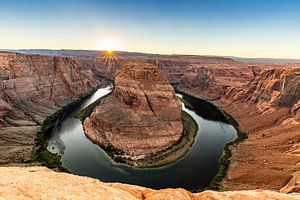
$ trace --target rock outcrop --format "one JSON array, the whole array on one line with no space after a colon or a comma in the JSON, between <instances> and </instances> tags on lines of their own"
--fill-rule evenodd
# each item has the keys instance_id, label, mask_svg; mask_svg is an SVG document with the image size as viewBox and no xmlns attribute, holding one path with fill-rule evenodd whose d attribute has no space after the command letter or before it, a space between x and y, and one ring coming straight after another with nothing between
<instances>
[{"instance_id":1,"label":"rock outcrop","mask_svg":"<svg viewBox=\"0 0 300 200\"><path fill-rule=\"evenodd\" d=\"M187 71L185 75L187 80L182 79L181 86L187 91L206 99L211 99L226 111L232 115L239 123L242 130L248 133L248 139L238 145L232 147L233 154L227 177L222 185L229 190L259 189L265 189L280 190L282 187L284 191L298 191L299 186L295 180L299 180L300 146L300 140L299 103L300 95L299 91L300 87L300 69L296 66L274 66L273 69L262 70L259 74L255 75L256 72L251 75L251 70L242 72L249 74L248 76L238 75L242 78L245 77L243 84L238 84L233 78L231 86L229 81L227 85L224 89L217 89L218 81L216 81L216 70L221 72L218 68L212 69L200 69L193 73L197 80L206 80L193 85L188 83L191 72ZM224 72L218 74L235 76L240 70L224 70ZM223 80L230 80L227 77ZM208 91L212 91L213 95Z\"/></svg>"},{"instance_id":2,"label":"rock outcrop","mask_svg":"<svg viewBox=\"0 0 300 200\"><path fill-rule=\"evenodd\" d=\"M189 66L183 75L180 80L180 87L190 89L193 93L200 94L205 98L210 100L214 100L219 99L226 94L229 88L241 88L255 78L260 71L260 67L250 65L240 64L232 63L234 64L208 64L204 65L198 64L193 64Z\"/></svg>"},{"instance_id":3,"label":"rock outcrop","mask_svg":"<svg viewBox=\"0 0 300 200\"><path fill-rule=\"evenodd\" d=\"M91 116L85 119L84 124L85 133L88 138L95 143L107 148L112 147L121 151L128 155L135 156L141 156L157 152L167 148L174 144L181 138L183 131L181 104L179 100L176 96L174 90L165 77L157 68L152 65L145 63L127 63L119 72L115 79L115 87L112 96L106 98L94 111Z\"/></svg>"},{"instance_id":4,"label":"rock outcrop","mask_svg":"<svg viewBox=\"0 0 300 200\"><path fill-rule=\"evenodd\" d=\"M163 72L171 84L177 84L179 83L181 78L187 69L190 64L191 63L185 60L176 60L158 59L148 59L147 62L154 65Z\"/></svg>"},{"instance_id":5,"label":"rock outcrop","mask_svg":"<svg viewBox=\"0 0 300 200\"><path fill-rule=\"evenodd\" d=\"M81 61L68 57L38 56L40 55L26 55L14 53L8 53L2 52L0 55L0 163L17 162L23 162L29 158L32 150L35 145L34 140L44 121L48 116L52 115L63 107L87 95L105 82L97 78L89 66L83 63L86 61Z\"/></svg>"},{"instance_id":6,"label":"rock outcrop","mask_svg":"<svg viewBox=\"0 0 300 200\"><path fill-rule=\"evenodd\" d=\"M260 74L256 77L254 81L250 82L248 87L243 92L239 92L239 97L235 100L246 101L250 101L250 103L259 104L261 105L264 104L269 106L266 108L275 107L286 107L291 108L297 103L300 98L300 87L296 87L300 85L300 69L294 68L286 68L282 69L265 70Z\"/></svg>"},{"instance_id":7,"label":"rock outcrop","mask_svg":"<svg viewBox=\"0 0 300 200\"><path fill-rule=\"evenodd\" d=\"M241 200L239 199L248 200L268 200L272 199L289 200L295 200L300 199L300 194L293 193L291 194L287 194L264 190L242 191L232 191L224 192L206 191L199 193L192 193L182 189L169 189L155 190L137 186L117 183L104 183L92 178L76 176L71 174L55 172L43 167L30 167L26 168L12 167L2 167L0 170L0 199L30 200L47 199L94 199L109 200L113 199L132 200L209 200Z\"/></svg>"},{"instance_id":8,"label":"rock outcrop","mask_svg":"<svg viewBox=\"0 0 300 200\"><path fill-rule=\"evenodd\" d=\"M251 82L241 90L233 91L230 95L225 97L221 102L224 108L234 116L239 122L243 129L249 133L249 137L247 141L238 145L233 154L232 161L235 164L230 167L228 178L226 184L228 188L243 189L250 189L257 188L278 190L288 184L290 189L292 183L289 184L293 177L299 177L300 150L300 124L297 117L297 109L300 96L300 68L295 68L286 67L279 69L264 70Z\"/></svg>"}]
</instances>

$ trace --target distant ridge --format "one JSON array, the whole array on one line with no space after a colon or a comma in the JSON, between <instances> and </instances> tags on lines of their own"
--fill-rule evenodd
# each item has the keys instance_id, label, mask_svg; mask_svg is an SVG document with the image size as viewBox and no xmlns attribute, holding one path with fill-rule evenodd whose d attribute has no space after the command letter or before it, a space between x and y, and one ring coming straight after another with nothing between
<instances>
[{"instance_id":1,"label":"distant ridge","mask_svg":"<svg viewBox=\"0 0 300 200\"><path fill-rule=\"evenodd\" d=\"M219 60L219 59L229 61L247 62L252 63L278 64L286 64L290 63L291 64L300 63L300 59L268 58L247 58L232 56L226 56L204 55L195 55L173 54L157 54L151 53L135 52L121 51L117 51L119 56L127 58L138 58L153 59L157 58L168 59L192 59L207 58L211 58ZM72 56L89 58L93 58L101 56L106 51L96 50L81 50L63 49L59 50L41 49L20 49L16 50L12 49L0 49L0 52L13 52L27 54L49 55L52 56Z\"/></svg>"},{"instance_id":2,"label":"distant ridge","mask_svg":"<svg viewBox=\"0 0 300 200\"><path fill-rule=\"evenodd\" d=\"M260 63L271 64L286 64L290 63L294 64L296 63L300 63L300 59L292 59L276 58L246 58L238 57L228 56L228 58L234 59L234 60L242 62Z\"/></svg>"}]
</instances>

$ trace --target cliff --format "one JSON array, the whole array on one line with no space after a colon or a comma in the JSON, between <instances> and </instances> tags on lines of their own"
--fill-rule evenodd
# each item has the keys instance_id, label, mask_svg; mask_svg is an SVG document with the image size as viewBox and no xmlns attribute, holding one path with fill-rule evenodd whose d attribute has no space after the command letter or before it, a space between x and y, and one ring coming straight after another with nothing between
<instances>
[{"instance_id":1,"label":"cliff","mask_svg":"<svg viewBox=\"0 0 300 200\"><path fill-rule=\"evenodd\" d=\"M298 180L299 176L299 168L300 158L299 154L300 140L299 103L300 95L299 91L300 87L300 68L288 66L274 66L271 70L269 65L265 70L257 70L241 68L236 70L224 69L215 66L213 69L202 67L187 71L181 80L180 88L206 99L212 100L223 109L232 115L239 123L242 130L248 133L248 140L232 147L231 147L233 155L227 176L223 184L225 188L233 190L256 189L265 189L280 190L282 187L286 191L298 184L293 180ZM198 81L190 81L190 77L196 77L193 79ZM297 191L296 188L291 191Z\"/></svg>"},{"instance_id":2,"label":"cliff","mask_svg":"<svg viewBox=\"0 0 300 200\"><path fill-rule=\"evenodd\" d=\"M299 152L300 142L300 123L298 119L298 114L300 94L299 91L300 87L300 69L286 67L282 69L277 69L265 70L244 88L225 97L221 102L225 109L236 117L243 129L249 133L249 137L247 141L238 145L235 149L232 159L233 164L230 168L228 175L227 184L229 188L244 189L262 188L278 190L286 185L294 184L291 177L299 177L299 170L300 156Z\"/></svg>"},{"instance_id":3,"label":"cliff","mask_svg":"<svg viewBox=\"0 0 300 200\"><path fill-rule=\"evenodd\" d=\"M159 59L148 59L147 62L153 65L154 65L163 72L171 84L177 84L179 83L181 78L187 69L190 64L190 62L186 60L177 60Z\"/></svg>"},{"instance_id":4,"label":"cliff","mask_svg":"<svg viewBox=\"0 0 300 200\"><path fill-rule=\"evenodd\" d=\"M0 163L19 162L23 162L28 159L35 144L34 140L44 121L48 116L52 115L63 107L87 95L94 90L100 85L105 82L98 79L88 65L82 64L83 61L79 61L68 57L56 57L50 56L28 55L13 53L1 53L0 55Z\"/></svg>"},{"instance_id":5,"label":"cliff","mask_svg":"<svg viewBox=\"0 0 300 200\"><path fill-rule=\"evenodd\" d=\"M129 185L117 183L104 183L92 178L76 176L71 174L55 172L43 167L30 167L26 168L12 167L2 167L0 170L0 199L14 199L18 200L37 199L94 199L109 200L113 199L132 200L200 200L205 200L209 199L214 200L239 200L237 199L250 200L256 199L263 200L277 199L284 200L295 200L300 199L300 194L287 194L270 191L260 190L246 191L224 192L206 191L199 193L191 193L183 189L169 189L155 190L132 185Z\"/></svg>"},{"instance_id":6,"label":"cliff","mask_svg":"<svg viewBox=\"0 0 300 200\"><path fill-rule=\"evenodd\" d=\"M228 88L240 88L247 84L248 82L252 80L259 74L261 70L259 67L255 66L238 63L233 63L229 64L224 63L220 64L205 64L207 65L199 64L194 64L190 65L184 73L180 80L180 87L186 88L192 91L197 94L201 94L205 98L210 100L214 100L219 99L227 93Z\"/></svg>"},{"instance_id":7,"label":"cliff","mask_svg":"<svg viewBox=\"0 0 300 200\"><path fill-rule=\"evenodd\" d=\"M148 60L147 62L156 65L166 73L166 77L173 83L179 83L181 89L205 99L210 100L232 115L239 123L242 130L248 132L248 139L244 142L231 147L233 155L227 176L223 182L224 187L231 190L262 189L280 190L284 192L299 192L300 134L299 65L264 65L239 63L229 60L188 57L177 57L172 58L168 57ZM115 63L104 63L98 58L86 58L28 55L1 52L0 57L0 164L15 163L22 163L28 159L34 146L34 140L44 120L67 104L75 101L86 95L104 83L103 77L114 79L116 71L124 65L127 60L121 60ZM277 193L264 191L211 193L215 196L242 195L263 195L277 195ZM166 194L177 194L175 190ZM9 179L13 181L12 174ZM15 173L14 171L4 173Z\"/></svg>"},{"instance_id":8,"label":"cliff","mask_svg":"<svg viewBox=\"0 0 300 200\"><path fill-rule=\"evenodd\" d=\"M171 146L179 140L183 133L183 128L181 110L181 104L179 100L176 96L174 90L165 77L157 68L152 65L145 63L127 63L118 73L115 79L115 87L112 95L101 102L99 106L95 108L94 112L84 122L85 133L88 138L97 144L106 148L112 147L123 152L127 155L134 156L143 156L163 150Z\"/></svg>"},{"instance_id":9,"label":"cliff","mask_svg":"<svg viewBox=\"0 0 300 200\"><path fill-rule=\"evenodd\" d=\"M282 69L277 69L265 70L261 73L251 82L248 85L243 91L239 91L239 94L235 94L235 100L240 101L245 101L263 106L263 104L269 105L265 108L276 107L286 107L290 108L294 106L298 101L300 97L300 88L298 87L300 84L300 68L289 68L287 67Z\"/></svg>"}]
</instances>

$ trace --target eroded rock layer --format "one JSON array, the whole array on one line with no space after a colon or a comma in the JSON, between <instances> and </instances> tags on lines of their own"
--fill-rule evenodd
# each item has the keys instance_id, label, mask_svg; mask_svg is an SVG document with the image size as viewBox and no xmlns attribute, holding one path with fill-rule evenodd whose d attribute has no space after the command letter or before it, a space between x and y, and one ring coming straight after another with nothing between
<instances>
[{"instance_id":1,"label":"eroded rock layer","mask_svg":"<svg viewBox=\"0 0 300 200\"><path fill-rule=\"evenodd\" d=\"M300 199L300 194L287 194L264 190L242 191L232 191L224 192L206 191L199 193L192 193L183 189L169 189L155 190L137 186L117 183L104 183L92 178L76 176L71 174L55 172L43 167L30 167L26 168L10 167L2 167L0 170L0 199L30 200L41 199L90 199L109 200L113 199L132 200L215 200L268 200L272 199L289 200L295 200Z\"/></svg>"},{"instance_id":2,"label":"eroded rock layer","mask_svg":"<svg viewBox=\"0 0 300 200\"><path fill-rule=\"evenodd\" d=\"M94 90L105 82L97 78L91 69L84 61L80 61L69 57L56 57L50 56L28 55L1 52L0 55L0 163L18 162L22 162L28 159L35 144L34 140L44 121L47 117L52 115L66 105L80 99Z\"/></svg>"},{"instance_id":3,"label":"eroded rock layer","mask_svg":"<svg viewBox=\"0 0 300 200\"><path fill-rule=\"evenodd\" d=\"M177 142L181 137L183 132L183 128L181 112L181 104L179 100L176 96L174 90L165 77L157 68L152 65L145 63L127 63L119 72L115 79L115 87L112 95L104 100L84 122L84 127L87 137L94 142L106 148L112 147L122 151L126 154L131 155L145 155L165 149Z\"/></svg>"},{"instance_id":4,"label":"eroded rock layer","mask_svg":"<svg viewBox=\"0 0 300 200\"><path fill-rule=\"evenodd\" d=\"M290 191L299 191L299 183L294 180L299 180L300 146L300 123L299 118L300 102L300 68L296 66L289 66L275 66L271 69L262 70L261 73L251 75L250 71L245 71L239 76L234 74L240 73L238 69L231 72L228 70L218 74L223 74L223 86L225 80L230 81L229 76L231 76L232 85L228 84L222 89L218 89L217 75L215 72L219 69L200 69L193 72L187 71L186 78L181 80L184 90L207 99L212 99L223 109L232 115L239 123L242 130L248 133L248 139L238 145L232 147L232 157L227 177L223 184L225 188L234 190L239 189L266 189ZM194 85L189 84L190 72L200 81ZM244 83L238 85L233 76L240 77L235 79L240 80L244 78Z\"/></svg>"},{"instance_id":5,"label":"eroded rock layer","mask_svg":"<svg viewBox=\"0 0 300 200\"><path fill-rule=\"evenodd\" d=\"M245 142L231 147L233 156L231 162L228 175L223 185L228 189L253 189L258 188L287 191L299 191L300 135L299 64L290 64L282 65L233 62L229 59L188 56L152 56L146 61L155 65L165 73L170 82L175 83L180 82L179 86L186 91L205 99L212 100L232 115L239 123L243 131L248 133L249 137ZM80 58L27 55L1 52L0 58L0 164L12 162L19 163L29 158L31 150L34 146L34 139L44 120L67 104L84 96L102 84L102 77L113 78L116 72L127 61L124 59L114 63L105 63L97 51L94 57L79 56ZM81 51L78 55L82 55Z\"/></svg>"}]
</instances>

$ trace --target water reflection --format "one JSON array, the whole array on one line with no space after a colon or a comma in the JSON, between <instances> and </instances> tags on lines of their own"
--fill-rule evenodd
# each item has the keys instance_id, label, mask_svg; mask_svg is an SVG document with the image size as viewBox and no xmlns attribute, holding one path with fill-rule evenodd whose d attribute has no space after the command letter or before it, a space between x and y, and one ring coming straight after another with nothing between
<instances>
[{"instance_id":1,"label":"water reflection","mask_svg":"<svg viewBox=\"0 0 300 200\"><path fill-rule=\"evenodd\" d=\"M219 168L218 161L223 151L224 145L236 137L236 131L232 126L218 119L222 119L218 110L211 108L207 109L198 105L206 106L203 102L199 102L194 99L191 102L196 110L196 112L183 106L183 109L193 117L197 123L199 127L195 141L189 152L179 160L174 163L164 167L147 169L138 169L122 164L116 163L110 159L102 149L88 140L85 136L81 122L74 117L74 113L72 113L56 128L52 132L48 145L48 149L52 152L61 154L63 166L67 168L74 173L81 175L93 177L97 178L103 181L128 183L140 185L153 188L178 187L182 187L188 189L195 189L205 187L209 184L210 180L217 174ZM100 89L80 106L77 110L87 106L99 98L111 92L112 86ZM205 119L203 110L216 113L209 114L209 119ZM176 94L181 97L186 99L186 95ZM214 121L212 116L216 116L217 121Z\"/></svg>"}]
</instances>

